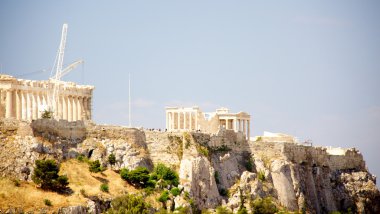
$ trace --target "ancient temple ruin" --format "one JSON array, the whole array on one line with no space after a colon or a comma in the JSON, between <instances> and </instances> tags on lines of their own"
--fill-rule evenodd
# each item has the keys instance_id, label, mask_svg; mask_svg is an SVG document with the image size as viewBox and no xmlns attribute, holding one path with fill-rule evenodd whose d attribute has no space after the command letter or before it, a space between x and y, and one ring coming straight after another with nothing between
<instances>
[{"instance_id":1,"label":"ancient temple ruin","mask_svg":"<svg viewBox=\"0 0 380 214\"><path fill-rule=\"evenodd\" d=\"M50 80L41 81L17 79L9 75L0 74L0 118L14 118L21 120L29 121L40 118L45 110L49 110L49 103L53 103L53 111L53 117L58 120L62 119L70 121L85 120L90 120L92 113L91 106L93 86L85 85L78 85L72 82L68 82L60 81L54 84ZM52 102L52 98L51 94L54 89L58 89L57 97L56 97L55 102Z\"/></svg>"},{"instance_id":2,"label":"ancient temple ruin","mask_svg":"<svg viewBox=\"0 0 380 214\"><path fill-rule=\"evenodd\" d=\"M229 130L233 130L236 132L243 132L249 139L250 133L250 116L247 112L230 113L228 108L221 108L216 110L215 112L207 113L202 112L199 107L190 107L186 108L182 107L166 107L166 129L169 131L184 131L199 130L206 133L216 133L222 128Z\"/></svg>"}]
</instances>

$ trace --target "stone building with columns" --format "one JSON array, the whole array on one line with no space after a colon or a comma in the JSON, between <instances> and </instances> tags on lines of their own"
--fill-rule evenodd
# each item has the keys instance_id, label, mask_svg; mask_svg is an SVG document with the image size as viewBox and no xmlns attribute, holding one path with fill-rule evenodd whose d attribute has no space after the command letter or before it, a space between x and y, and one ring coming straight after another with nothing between
<instances>
[{"instance_id":1,"label":"stone building with columns","mask_svg":"<svg viewBox=\"0 0 380 214\"><path fill-rule=\"evenodd\" d=\"M250 116L247 112L230 113L228 108L221 108L216 110L215 112L207 113L202 112L199 107L190 107L186 108L180 107L166 107L166 127L167 131L186 131L199 130L203 132L210 133L216 133L222 128L229 130L233 130L236 132L242 132L249 140L250 132Z\"/></svg>"},{"instance_id":2,"label":"stone building with columns","mask_svg":"<svg viewBox=\"0 0 380 214\"><path fill-rule=\"evenodd\" d=\"M54 103L54 108L53 117L58 120L62 119L70 121L85 120L90 120L92 113L91 106L92 94L94 87L86 85L77 85L72 82L68 82L60 81L58 84L58 93L56 102L50 102L51 96L54 89L54 84L48 80L44 81L17 79L9 75L0 74L0 118L16 118L14 119L29 121L40 118L44 110L48 110L49 103Z\"/></svg>"}]
</instances>

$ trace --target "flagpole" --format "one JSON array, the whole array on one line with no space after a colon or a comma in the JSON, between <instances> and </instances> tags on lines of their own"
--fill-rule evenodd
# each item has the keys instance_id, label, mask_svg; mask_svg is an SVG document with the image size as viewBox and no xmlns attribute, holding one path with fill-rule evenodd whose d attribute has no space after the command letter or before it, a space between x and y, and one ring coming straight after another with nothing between
<instances>
[{"instance_id":1,"label":"flagpole","mask_svg":"<svg viewBox=\"0 0 380 214\"><path fill-rule=\"evenodd\" d=\"M132 127L131 120L131 85L130 76L130 72L129 74L129 125L130 129Z\"/></svg>"}]
</instances>

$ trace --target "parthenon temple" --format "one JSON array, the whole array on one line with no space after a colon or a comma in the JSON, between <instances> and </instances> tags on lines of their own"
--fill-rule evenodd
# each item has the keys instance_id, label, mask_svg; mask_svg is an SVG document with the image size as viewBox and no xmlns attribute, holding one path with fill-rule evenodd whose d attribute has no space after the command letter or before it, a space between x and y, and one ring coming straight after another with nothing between
<instances>
[{"instance_id":1,"label":"parthenon temple","mask_svg":"<svg viewBox=\"0 0 380 214\"><path fill-rule=\"evenodd\" d=\"M208 113L203 113L199 107L190 107L186 108L180 107L166 107L166 129L169 131L184 131L199 130L203 132L212 133L216 133L222 128L229 130L233 130L236 132L243 132L248 139L250 135L250 116L247 112L230 113L228 108L221 108L216 110L216 112Z\"/></svg>"},{"instance_id":2,"label":"parthenon temple","mask_svg":"<svg viewBox=\"0 0 380 214\"><path fill-rule=\"evenodd\" d=\"M49 80L42 81L17 79L9 75L0 74L0 118L14 118L21 120L29 121L40 118L45 110L53 110L53 119L62 119L70 121L85 120L90 120L92 113L91 106L93 86L85 85L77 85L72 82L68 82L60 81L55 85ZM55 87L58 92L55 100L53 103L52 93ZM53 108L49 108L49 104L54 106Z\"/></svg>"}]
</instances>

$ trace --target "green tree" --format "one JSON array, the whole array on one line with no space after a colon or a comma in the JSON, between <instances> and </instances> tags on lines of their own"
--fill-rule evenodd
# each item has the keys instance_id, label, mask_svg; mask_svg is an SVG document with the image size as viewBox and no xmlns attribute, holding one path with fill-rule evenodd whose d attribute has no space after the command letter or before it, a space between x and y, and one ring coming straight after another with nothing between
<instances>
[{"instance_id":1,"label":"green tree","mask_svg":"<svg viewBox=\"0 0 380 214\"><path fill-rule=\"evenodd\" d=\"M149 212L150 205L146 203L145 203L144 199L140 196L126 194L126 195L115 198L111 203L111 208L106 212L109 214L148 214Z\"/></svg>"},{"instance_id":2,"label":"green tree","mask_svg":"<svg viewBox=\"0 0 380 214\"><path fill-rule=\"evenodd\" d=\"M216 209L216 213L219 214L232 214L232 212L225 207L221 206L218 206Z\"/></svg>"},{"instance_id":3,"label":"green tree","mask_svg":"<svg viewBox=\"0 0 380 214\"><path fill-rule=\"evenodd\" d=\"M174 196L174 197L179 195L181 192L179 188L177 187L175 187L170 190L172 195Z\"/></svg>"},{"instance_id":4,"label":"green tree","mask_svg":"<svg viewBox=\"0 0 380 214\"><path fill-rule=\"evenodd\" d=\"M116 162L116 158L114 154L110 154L108 157L108 161L110 165L114 165Z\"/></svg>"},{"instance_id":5,"label":"green tree","mask_svg":"<svg viewBox=\"0 0 380 214\"><path fill-rule=\"evenodd\" d=\"M179 177L177 173L172 169L168 167L163 164L160 163L155 166L154 170L151 176L151 179L154 180L158 181L161 180L165 181L162 186L170 185L174 186L178 186L179 182Z\"/></svg>"},{"instance_id":6,"label":"green tree","mask_svg":"<svg viewBox=\"0 0 380 214\"><path fill-rule=\"evenodd\" d=\"M89 162L89 171L95 173L97 173L103 171L103 169L99 161L100 160L95 160L97 161L93 161Z\"/></svg>"},{"instance_id":7,"label":"green tree","mask_svg":"<svg viewBox=\"0 0 380 214\"><path fill-rule=\"evenodd\" d=\"M272 201L270 197L267 197L263 199L262 198L258 198L251 202L252 212L254 214L273 214L277 212L278 210L274 203Z\"/></svg>"},{"instance_id":8,"label":"green tree","mask_svg":"<svg viewBox=\"0 0 380 214\"><path fill-rule=\"evenodd\" d=\"M42 189L48 189L56 191L62 190L66 188L69 183L68 180L67 176L60 176L58 175L59 169L59 167L54 160L36 160L35 163L35 167L34 172L32 176L32 180L37 184L41 186Z\"/></svg>"},{"instance_id":9,"label":"green tree","mask_svg":"<svg viewBox=\"0 0 380 214\"><path fill-rule=\"evenodd\" d=\"M162 203L164 209L167 209L166 202L168 199L169 201L169 193L166 189L160 196L157 200Z\"/></svg>"},{"instance_id":10,"label":"green tree","mask_svg":"<svg viewBox=\"0 0 380 214\"><path fill-rule=\"evenodd\" d=\"M143 188L147 186L149 178L149 170L145 167L138 167L135 169L130 171L126 169L122 169L120 172L121 177L129 183L137 187L141 187Z\"/></svg>"}]
</instances>

